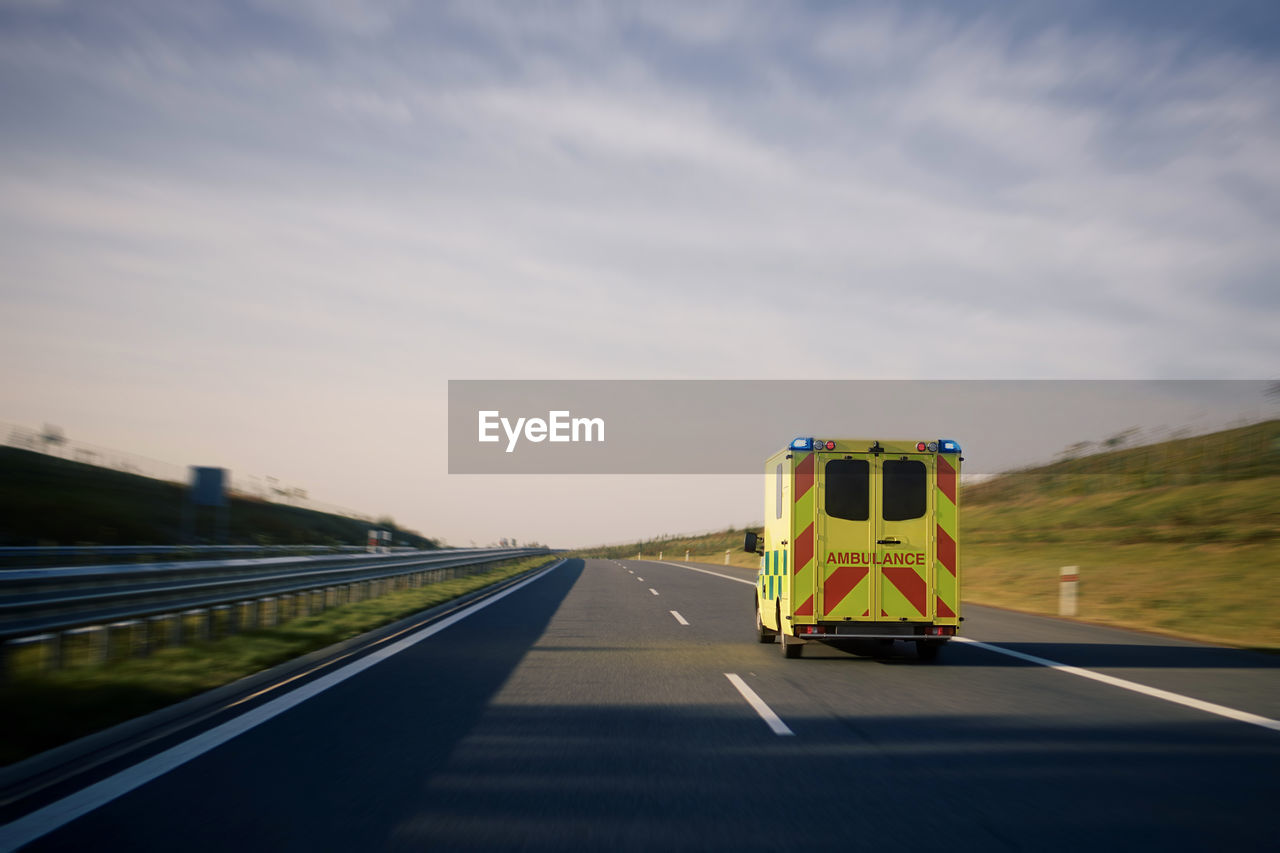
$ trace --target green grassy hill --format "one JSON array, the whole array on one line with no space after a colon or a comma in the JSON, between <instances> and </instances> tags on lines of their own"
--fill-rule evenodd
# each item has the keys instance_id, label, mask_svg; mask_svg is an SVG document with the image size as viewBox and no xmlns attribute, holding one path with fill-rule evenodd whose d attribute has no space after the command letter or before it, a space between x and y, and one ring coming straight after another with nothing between
<instances>
[{"instance_id":1,"label":"green grassy hill","mask_svg":"<svg viewBox=\"0 0 1280 853\"><path fill-rule=\"evenodd\" d=\"M76 462L21 449L0 447L0 545L167 545L184 543L184 508L186 488L182 485ZM364 545L370 525L367 521L244 498L230 498L227 519L227 542L237 544L281 544ZM186 527L196 542L210 542L216 529L211 509L202 508L198 514L188 516ZM379 525L392 530L395 543L433 548L436 543L414 532Z\"/></svg>"},{"instance_id":2,"label":"green grassy hill","mask_svg":"<svg viewBox=\"0 0 1280 853\"><path fill-rule=\"evenodd\" d=\"M1280 650L1280 619L1274 607L1280 596L1280 423L1274 420L1227 431L1091 455L1007 474L961 489L961 568L965 600L1042 613L1057 613L1058 576L1061 566L1078 566L1081 579L1080 617L1084 619L1251 647ZM666 549L665 557L681 559L687 547L696 559L721 563L724 549L733 547L736 564L748 565L759 559L740 552L741 534L731 530L696 538L663 538L591 552L620 557Z\"/></svg>"},{"instance_id":3,"label":"green grassy hill","mask_svg":"<svg viewBox=\"0 0 1280 853\"><path fill-rule=\"evenodd\" d=\"M657 537L641 542L599 547L588 550L591 556L616 559L633 558L641 554L647 559L656 559L661 554L664 559L683 560L688 551L690 560L723 563L725 552L729 551L732 565L755 565L759 558L742 551L745 529L730 528L724 531L693 535L673 535Z\"/></svg>"}]
</instances>

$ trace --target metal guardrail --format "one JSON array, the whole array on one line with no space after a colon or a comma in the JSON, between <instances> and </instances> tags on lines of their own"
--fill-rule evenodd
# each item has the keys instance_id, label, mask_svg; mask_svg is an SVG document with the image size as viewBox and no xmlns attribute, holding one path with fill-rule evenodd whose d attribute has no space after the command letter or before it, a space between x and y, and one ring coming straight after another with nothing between
<instances>
[{"instance_id":1,"label":"metal guardrail","mask_svg":"<svg viewBox=\"0 0 1280 853\"><path fill-rule=\"evenodd\" d=\"M279 621L339 603L361 600L396 589L423 584L458 574L457 570L517 558L553 553L548 549L454 549L428 552L263 558L177 563L130 564L8 570L0 573L0 641L9 651L33 643L47 644L53 667L61 663L64 636L93 633L99 659L109 656L113 629L128 629L130 647L137 647L136 634L141 632L143 650L153 645L153 627L172 642L182 642L188 622L196 622L196 635L208 639L219 622L226 632Z\"/></svg>"},{"instance_id":2,"label":"metal guardrail","mask_svg":"<svg viewBox=\"0 0 1280 853\"><path fill-rule=\"evenodd\" d=\"M145 546L0 546L0 571L6 571L9 567L30 568L41 566L51 567L70 563L81 564L96 560L127 561L131 559L167 556L183 560L189 560L226 555L252 555L330 553L369 553L369 547L365 545L167 545ZM391 552L418 552L419 549L407 546L392 546Z\"/></svg>"}]
</instances>

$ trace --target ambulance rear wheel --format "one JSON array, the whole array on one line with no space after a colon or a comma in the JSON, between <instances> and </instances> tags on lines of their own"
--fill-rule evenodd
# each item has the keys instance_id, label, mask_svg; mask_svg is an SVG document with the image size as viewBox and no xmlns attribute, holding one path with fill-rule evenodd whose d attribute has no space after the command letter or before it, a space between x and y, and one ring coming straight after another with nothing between
<instances>
[{"instance_id":1,"label":"ambulance rear wheel","mask_svg":"<svg viewBox=\"0 0 1280 853\"><path fill-rule=\"evenodd\" d=\"M755 620L756 628L759 642L765 644L771 644L775 642L776 633L764 625L760 613L759 602L757 601Z\"/></svg>"},{"instance_id":2,"label":"ambulance rear wheel","mask_svg":"<svg viewBox=\"0 0 1280 853\"><path fill-rule=\"evenodd\" d=\"M941 649L945 641L916 641L918 659L922 661L931 662L936 660Z\"/></svg>"}]
</instances>

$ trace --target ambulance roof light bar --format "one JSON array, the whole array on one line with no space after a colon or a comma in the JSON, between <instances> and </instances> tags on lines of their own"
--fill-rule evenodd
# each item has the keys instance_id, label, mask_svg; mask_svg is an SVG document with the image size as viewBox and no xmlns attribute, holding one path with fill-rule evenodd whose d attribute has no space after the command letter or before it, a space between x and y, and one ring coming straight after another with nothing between
<instances>
[{"instance_id":1,"label":"ambulance roof light bar","mask_svg":"<svg viewBox=\"0 0 1280 853\"><path fill-rule=\"evenodd\" d=\"M829 451L835 449L836 444L834 440L825 440L808 437L798 437L791 442L789 449L795 451L819 451L824 449Z\"/></svg>"},{"instance_id":2,"label":"ambulance roof light bar","mask_svg":"<svg viewBox=\"0 0 1280 853\"><path fill-rule=\"evenodd\" d=\"M825 441L811 437L796 437L791 443L789 449L793 451L813 451L825 449L830 450L834 449L835 441ZM936 442L918 442L916 446L918 451L925 451L952 454L958 454L962 451L958 441L946 439L940 439ZM875 452L880 450L878 441L871 451Z\"/></svg>"}]
</instances>

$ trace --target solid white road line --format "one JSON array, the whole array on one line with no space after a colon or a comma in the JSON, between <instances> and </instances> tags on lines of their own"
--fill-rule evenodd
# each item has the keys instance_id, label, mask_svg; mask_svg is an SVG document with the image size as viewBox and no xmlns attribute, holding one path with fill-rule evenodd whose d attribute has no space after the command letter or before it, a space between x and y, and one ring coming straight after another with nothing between
<instances>
[{"instance_id":1,"label":"solid white road line","mask_svg":"<svg viewBox=\"0 0 1280 853\"><path fill-rule=\"evenodd\" d=\"M43 836L184 764L394 655L436 634L543 577L563 564L562 560L543 572L480 601L395 643L367 655L335 671L250 710L218 726L10 823L0 828L0 852L13 850Z\"/></svg>"},{"instance_id":2,"label":"solid white road line","mask_svg":"<svg viewBox=\"0 0 1280 853\"><path fill-rule=\"evenodd\" d=\"M964 637L956 637L955 641L964 643L1057 670L1170 702L1280 732L1280 721L1138 683L1073 666Z\"/></svg>"},{"instance_id":3,"label":"solid white road line","mask_svg":"<svg viewBox=\"0 0 1280 853\"><path fill-rule=\"evenodd\" d=\"M649 590L654 596L658 596L659 594L657 590L653 588L649 588Z\"/></svg>"},{"instance_id":4,"label":"solid white road line","mask_svg":"<svg viewBox=\"0 0 1280 853\"><path fill-rule=\"evenodd\" d=\"M745 584L755 586L755 581L735 577L726 575L720 573L694 567L663 561L654 561L667 565L705 574Z\"/></svg>"},{"instance_id":5,"label":"solid white road line","mask_svg":"<svg viewBox=\"0 0 1280 853\"><path fill-rule=\"evenodd\" d=\"M673 610L669 611L680 625L687 626L690 624L678 611Z\"/></svg>"},{"instance_id":6,"label":"solid white road line","mask_svg":"<svg viewBox=\"0 0 1280 853\"><path fill-rule=\"evenodd\" d=\"M776 735L783 736L795 735L786 725L758 695L749 687L741 677L734 673L725 673L726 677Z\"/></svg>"}]
</instances>

